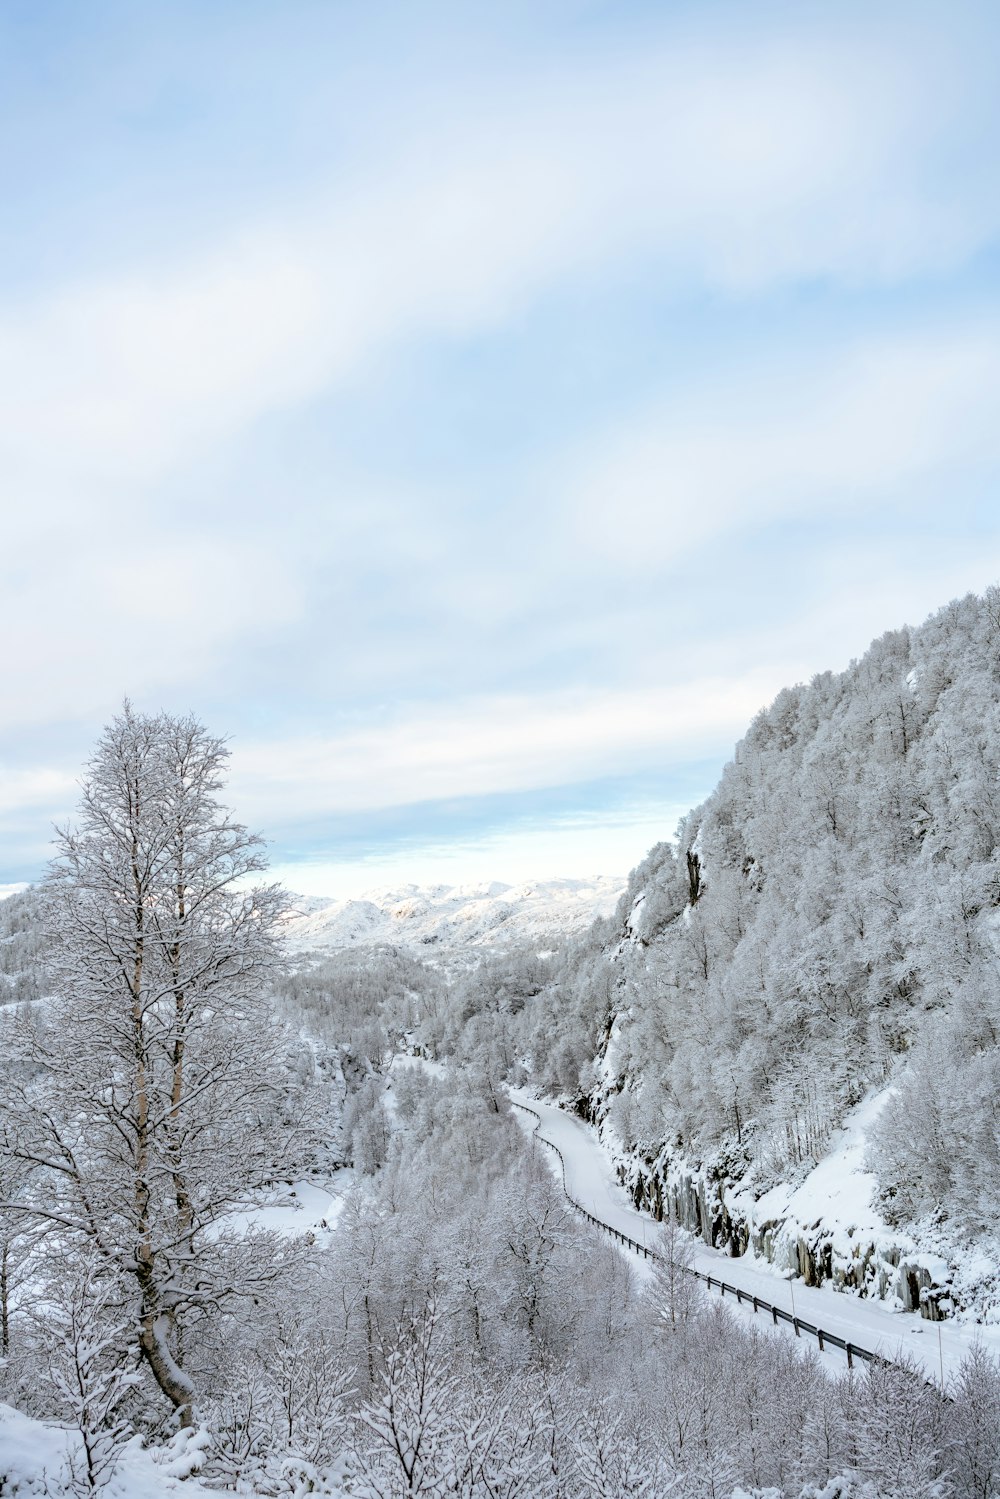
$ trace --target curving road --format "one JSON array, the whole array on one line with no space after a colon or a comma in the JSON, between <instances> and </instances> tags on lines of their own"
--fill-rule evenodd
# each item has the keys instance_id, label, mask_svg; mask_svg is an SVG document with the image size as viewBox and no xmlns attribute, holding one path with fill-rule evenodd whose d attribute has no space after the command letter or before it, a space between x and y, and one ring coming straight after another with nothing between
<instances>
[{"instance_id":1,"label":"curving road","mask_svg":"<svg viewBox=\"0 0 1000 1499\"><path fill-rule=\"evenodd\" d=\"M937 1382L954 1374L974 1341L984 1341L1000 1357L1000 1327L950 1322L933 1324L914 1313L895 1312L884 1303L829 1289L807 1287L798 1279L792 1282L768 1262L750 1254L736 1259L694 1240L694 1265L701 1273L721 1278L749 1294L787 1309L831 1334L893 1359L901 1350L918 1361L930 1378ZM564 1162L566 1188L572 1198L601 1222L640 1243L655 1247L658 1225L647 1215L637 1211L616 1179L612 1164L595 1131L576 1117L519 1089L508 1089L510 1098L540 1116L537 1135L557 1148ZM533 1123L517 1110L517 1116L530 1129ZM746 1306L740 1310L752 1318L753 1310Z\"/></svg>"}]
</instances>

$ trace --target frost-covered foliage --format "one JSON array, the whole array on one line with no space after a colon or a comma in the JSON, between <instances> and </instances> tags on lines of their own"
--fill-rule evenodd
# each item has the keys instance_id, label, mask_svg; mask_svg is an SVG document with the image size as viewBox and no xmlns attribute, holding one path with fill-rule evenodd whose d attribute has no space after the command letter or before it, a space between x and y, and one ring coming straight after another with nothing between
<instances>
[{"instance_id":1,"label":"frost-covered foliage","mask_svg":"<svg viewBox=\"0 0 1000 1499\"><path fill-rule=\"evenodd\" d=\"M327 1245L315 1248L250 1317L233 1310L214 1364L198 1372L213 1443L199 1477L207 1484L245 1483L261 1494L293 1492L303 1474L314 1491L362 1496L463 1495L470 1499L583 1499L587 1496L729 1495L736 1486L794 1496L843 1476L845 1492L930 1499L937 1494L989 1493L1000 1477L1000 1455L988 1432L1000 1411L1000 1372L986 1357L965 1369L970 1392L949 1405L913 1371L883 1367L837 1380L795 1342L736 1324L720 1305L689 1300L667 1276L642 1284L626 1261L569 1215L554 1177L505 1108L497 1110L473 1082L412 1068L398 1093L387 1161L358 1185ZM963 1482L951 1489L943 1477L961 1468Z\"/></svg>"},{"instance_id":2,"label":"frost-covered foliage","mask_svg":"<svg viewBox=\"0 0 1000 1499\"><path fill-rule=\"evenodd\" d=\"M182 1480L194 1492L513 1499L746 1499L993 1499L1000 1491L1000 1368L977 1347L944 1398L912 1368L875 1364L837 1379L820 1357L697 1296L675 1223L665 1229L663 1266L645 1278L571 1214L548 1163L510 1114L502 1084L526 1074L600 1119L647 1161L670 1149L764 1181L799 1171L822 1150L832 1123L875 1084L894 1088L872 1147L888 1210L906 1219L940 1208L968 1232L996 1234L1000 1156L995 1109L1000 1018L994 917L999 909L1000 597L954 604L920 631L889 635L848 672L783 694L754 724L713 796L637 869L616 920L553 955L515 948L446 969L388 950L349 953L288 977L277 964L280 897L202 876L256 871L258 845L214 803L221 746L188 721L117 721L126 760L87 793L114 799L118 769L133 774L148 737L187 727L207 754L208 796L177 842L179 799L189 783L156 751L147 795L125 808L127 836L104 858L96 825L64 838L45 1000L0 1011L0 1396L24 1413L0 1409L0 1495L167 1494ZM251 1228L260 1195L343 1162L351 1184L336 1214L297 1239ZM178 860L205 898L203 926L176 904ZM31 901L8 919L33 965ZM138 838L150 838L148 882L130 855ZM278 1023L267 989L276 990L297 1041Z\"/></svg>"},{"instance_id":3,"label":"frost-covered foliage","mask_svg":"<svg viewBox=\"0 0 1000 1499\"><path fill-rule=\"evenodd\" d=\"M593 941L568 957L564 977L535 1005L528 1040L537 1077L606 1116L624 1145L651 1159L664 1145L741 1175L751 1166L761 1186L804 1170L818 1157L848 1107L891 1078L898 1090L878 1130L873 1152L888 1215L910 1222L931 1212L947 1215L962 1232L997 1236L1000 1225L1000 945L1000 591L951 604L918 629L891 631L845 672L786 690L755 719L712 795L680 824L677 847L660 843L635 872L619 910L618 937L600 953ZM585 1064L597 1055L599 1076Z\"/></svg>"},{"instance_id":4,"label":"frost-covered foliage","mask_svg":"<svg viewBox=\"0 0 1000 1499\"><path fill-rule=\"evenodd\" d=\"M141 1382L131 1343L128 1307L123 1305L115 1284L94 1256L78 1265L78 1273L68 1280L62 1275L45 1286L43 1303L34 1313L38 1336L33 1342L40 1357L40 1383L57 1415L78 1436L78 1448L69 1459L69 1481L76 1495L85 1496L105 1487L113 1473L122 1449L131 1434L128 1407L135 1386Z\"/></svg>"},{"instance_id":5,"label":"frost-covered foliage","mask_svg":"<svg viewBox=\"0 0 1000 1499\"><path fill-rule=\"evenodd\" d=\"M275 991L289 1015L298 1017L313 1037L340 1052L362 1070L382 1073L395 1054L406 1048L406 1039L433 1002L442 981L436 971L396 947L379 947L343 950L279 978Z\"/></svg>"},{"instance_id":6,"label":"frost-covered foliage","mask_svg":"<svg viewBox=\"0 0 1000 1499\"><path fill-rule=\"evenodd\" d=\"M228 751L194 719L136 714L128 703L102 737L83 784L78 824L61 831L42 902L52 994L44 1002L0 1011L0 1045L6 1066L0 1096L0 1181L12 1194L0 1200L0 1272L31 1254L44 1265L62 1262L67 1281L92 1262L131 1331L134 1352L184 1425L191 1424L195 1386L185 1366L191 1346L224 1302L277 1272L244 1234L231 1230L230 1214L312 1150L310 1097L290 1064L283 1029L261 1003L262 982L280 962L277 931L284 898L280 889L248 882L262 868L261 840L233 821L218 800ZM10 1342L14 1308L9 1285L0 1283L0 1339Z\"/></svg>"},{"instance_id":7,"label":"frost-covered foliage","mask_svg":"<svg viewBox=\"0 0 1000 1499\"><path fill-rule=\"evenodd\" d=\"M46 944L41 917L39 892L34 889L29 889L0 900L0 1005L19 1004L37 999L44 989L44 957Z\"/></svg>"},{"instance_id":8,"label":"frost-covered foliage","mask_svg":"<svg viewBox=\"0 0 1000 1499\"><path fill-rule=\"evenodd\" d=\"M750 1494L867 1499L989 1499L1000 1481L1000 1369L977 1349L946 1401L913 1370L882 1365L838 1379L796 1341L734 1321L722 1305L693 1299L676 1282L685 1256L645 1283L619 1254L572 1217L548 1165L511 1116L470 1078L411 1066L396 1093L386 1161L353 1189L334 1233L287 1253L282 1274L229 1302L193 1342L185 1363L198 1393L194 1427L166 1438L152 1381L132 1384L135 1368L111 1282L88 1288L87 1265L67 1266L82 1294L69 1299L86 1310L81 1339L67 1333L65 1309L45 1308L20 1331L32 1355L22 1370L19 1403L34 1415L68 1423L45 1429L52 1447L36 1483L22 1453L0 1481L0 1494L68 1496L86 1448L82 1429L105 1457L109 1495L158 1495L150 1474L195 1475L190 1488L267 1495L351 1495L363 1499L463 1496L470 1499L603 1499ZM94 1361L86 1416L63 1372L55 1388L46 1371L45 1349L72 1371L76 1341ZM122 1449L131 1429L145 1435L153 1461L140 1470L136 1439ZM0 1409L0 1475L4 1475L4 1434L22 1429ZM107 1425L94 1422L97 1399L107 1400Z\"/></svg>"}]
</instances>

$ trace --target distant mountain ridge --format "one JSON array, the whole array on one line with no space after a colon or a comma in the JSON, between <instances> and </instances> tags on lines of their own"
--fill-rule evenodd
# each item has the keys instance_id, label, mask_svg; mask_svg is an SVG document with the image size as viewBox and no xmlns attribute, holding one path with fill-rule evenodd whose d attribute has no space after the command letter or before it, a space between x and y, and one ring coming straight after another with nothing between
<instances>
[{"instance_id":1,"label":"distant mountain ridge","mask_svg":"<svg viewBox=\"0 0 1000 1499\"><path fill-rule=\"evenodd\" d=\"M373 890L356 899L320 901L306 897L297 902L298 914L289 920L289 944L298 951L333 951L347 948L390 944L424 952L438 948L481 947L567 936L585 931L597 919L611 917L627 883L624 877L598 876L587 879L554 879L511 885L500 882L422 887L411 885Z\"/></svg>"}]
</instances>

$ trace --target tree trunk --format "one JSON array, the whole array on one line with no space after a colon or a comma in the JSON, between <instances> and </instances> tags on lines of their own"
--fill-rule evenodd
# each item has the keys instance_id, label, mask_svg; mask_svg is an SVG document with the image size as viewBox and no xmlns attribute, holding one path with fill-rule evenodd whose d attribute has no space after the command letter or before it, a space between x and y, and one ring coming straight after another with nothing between
<instances>
[{"instance_id":1,"label":"tree trunk","mask_svg":"<svg viewBox=\"0 0 1000 1499\"><path fill-rule=\"evenodd\" d=\"M10 1251L8 1242L4 1240L0 1253L0 1355L6 1357L10 1351L9 1300L10 1285L9 1266Z\"/></svg>"},{"instance_id":2,"label":"tree trunk","mask_svg":"<svg viewBox=\"0 0 1000 1499\"><path fill-rule=\"evenodd\" d=\"M142 1354L158 1386L174 1407L180 1428L192 1427L194 1420L193 1407L194 1387L190 1379L173 1358L166 1341L166 1319L154 1308L144 1310L140 1323L139 1341ZM140 1285L146 1278L140 1273ZM144 1306L146 1298L144 1286Z\"/></svg>"}]
</instances>

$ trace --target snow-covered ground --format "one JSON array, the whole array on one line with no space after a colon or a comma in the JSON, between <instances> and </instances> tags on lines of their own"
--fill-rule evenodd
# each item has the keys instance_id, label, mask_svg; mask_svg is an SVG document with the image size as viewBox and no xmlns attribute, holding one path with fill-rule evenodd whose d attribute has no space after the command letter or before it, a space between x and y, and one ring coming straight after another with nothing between
<instances>
[{"instance_id":1,"label":"snow-covered ground","mask_svg":"<svg viewBox=\"0 0 1000 1499\"><path fill-rule=\"evenodd\" d=\"M8 1406L0 1403L0 1493L15 1499L58 1499L71 1495L70 1464L81 1465L80 1435L54 1424L35 1420ZM166 1499L170 1495L184 1495L186 1499L205 1499L219 1491L208 1489L189 1476L193 1453L172 1449L144 1450L137 1438L123 1450L113 1476L101 1491L107 1499Z\"/></svg>"},{"instance_id":2,"label":"snow-covered ground","mask_svg":"<svg viewBox=\"0 0 1000 1499\"><path fill-rule=\"evenodd\" d=\"M296 1181L281 1196L279 1200L254 1208L244 1209L229 1216L225 1221L228 1227L264 1230L292 1236L318 1235L334 1229L344 1205L344 1195L353 1180L353 1173L344 1169L334 1175L329 1184L320 1185L307 1180Z\"/></svg>"},{"instance_id":3,"label":"snow-covered ground","mask_svg":"<svg viewBox=\"0 0 1000 1499\"><path fill-rule=\"evenodd\" d=\"M928 1322L915 1313L905 1313L883 1303L830 1289L808 1287L797 1278L793 1283L774 1265L751 1254L736 1259L694 1240L694 1263L698 1270L726 1280L729 1285L785 1308L828 1332L871 1350L894 1357L901 1348L918 1360L931 1379L939 1380L942 1367L946 1378L955 1373L973 1343L981 1339L1000 1357L1000 1327ZM611 1160L594 1131L581 1120L521 1090L510 1089L510 1098L531 1108L542 1118L537 1134L558 1147L565 1164L567 1188L573 1198L603 1222L641 1243L655 1244L658 1225L647 1215L637 1212L616 1179Z\"/></svg>"},{"instance_id":4,"label":"snow-covered ground","mask_svg":"<svg viewBox=\"0 0 1000 1499\"><path fill-rule=\"evenodd\" d=\"M810 1225L821 1219L827 1224L850 1227L852 1237L876 1239L891 1232L875 1205L876 1177L866 1169L865 1160L870 1132L892 1091L885 1088L866 1099L848 1115L842 1128L834 1137L826 1154L797 1186L778 1184L755 1201L754 1214L758 1222L780 1220L789 1221L797 1225Z\"/></svg>"},{"instance_id":5,"label":"snow-covered ground","mask_svg":"<svg viewBox=\"0 0 1000 1499\"><path fill-rule=\"evenodd\" d=\"M512 886L497 882L476 885L419 887L375 890L358 899L342 901L303 900L288 926L289 943L297 951L332 951L350 947L389 944L426 952L438 949L535 941L586 930L596 918L611 915L625 886L625 879L601 876L590 879L562 879Z\"/></svg>"},{"instance_id":6,"label":"snow-covered ground","mask_svg":"<svg viewBox=\"0 0 1000 1499\"><path fill-rule=\"evenodd\" d=\"M56 1423L36 1420L0 1402L0 1495L10 1499L72 1499L84 1491L79 1482L84 1470L80 1433ZM169 1495L191 1499L207 1499L220 1493L218 1485L207 1486L196 1477L213 1442L205 1428L194 1428L186 1433L180 1433L165 1445L144 1447L139 1436L129 1441L115 1457L114 1463L102 1474L99 1492L105 1499L169 1499ZM315 1490L315 1473L309 1464L289 1459L284 1467L279 1490L269 1484L261 1491L240 1479L237 1491L247 1499L259 1499L279 1492L289 1499L303 1499ZM344 1491L327 1483L321 1492L335 1499Z\"/></svg>"},{"instance_id":7,"label":"snow-covered ground","mask_svg":"<svg viewBox=\"0 0 1000 1499\"><path fill-rule=\"evenodd\" d=\"M913 1306L912 1292L905 1301L904 1271L924 1270L932 1286L944 1290L952 1283L952 1272L944 1256L921 1250L914 1236L888 1224L877 1206L878 1182L866 1163L872 1129L894 1089L891 1085L869 1095L846 1116L842 1128L835 1132L824 1155L798 1184L780 1183L756 1199L748 1187L728 1190L726 1199L731 1215L744 1218L758 1232L767 1224L770 1243L768 1257L780 1266L798 1265L797 1245L829 1244L833 1274L852 1283L852 1273L866 1263L865 1294L890 1300L898 1291L909 1309Z\"/></svg>"}]
</instances>

